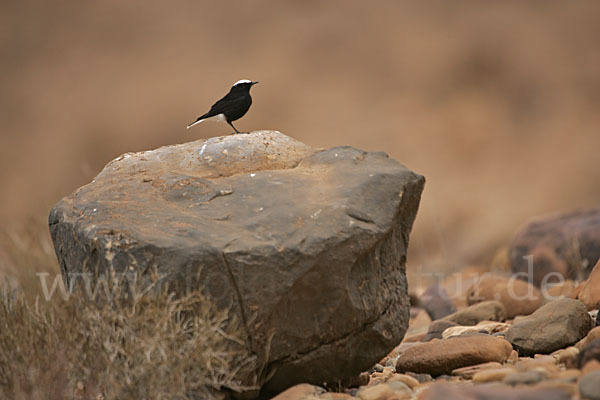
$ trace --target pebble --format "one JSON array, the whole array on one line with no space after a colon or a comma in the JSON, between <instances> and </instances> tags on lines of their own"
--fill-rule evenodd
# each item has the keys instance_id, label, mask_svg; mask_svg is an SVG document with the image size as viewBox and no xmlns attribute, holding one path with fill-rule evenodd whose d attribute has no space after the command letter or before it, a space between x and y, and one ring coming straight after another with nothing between
<instances>
[{"instance_id":1,"label":"pebble","mask_svg":"<svg viewBox=\"0 0 600 400\"><path fill-rule=\"evenodd\" d=\"M398 381L403 383L407 385L410 389L414 389L420 382L416 379L413 377L406 374L393 374L388 380L388 382L393 382Z\"/></svg>"},{"instance_id":2,"label":"pebble","mask_svg":"<svg viewBox=\"0 0 600 400\"><path fill-rule=\"evenodd\" d=\"M398 360L396 367L396 372L404 372L409 371L419 373L426 373L436 376L447 374L458 368L494 361L502 363L507 360L512 351L511 345L503 339L486 335L470 335L441 340L436 340L416 345L407 349Z\"/></svg>"},{"instance_id":3,"label":"pebble","mask_svg":"<svg viewBox=\"0 0 600 400\"><path fill-rule=\"evenodd\" d=\"M564 349L557 350L550 355L555 358L557 364L564 364L568 368L573 368L577 367L578 363L578 356L580 351L577 347L571 346Z\"/></svg>"},{"instance_id":4,"label":"pebble","mask_svg":"<svg viewBox=\"0 0 600 400\"><path fill-rule=\"evenodd\" d=\"M505 338L518 350L520 355L531 355L539 353L549 353L574 344L585 336L591 328L591 320L583 303L577 300L566 298L549 302L529 316L517 319L505 334Z\"/></svg>"},{"instance_id":5,"label":"pebble","mask_svg":"<svg viewBox=\"0 0 600 400\"><path fill-rule=\"evenodd\" d=\"M274 400L301 400L309 398L318 398L318 396L326 392L323 388L316 386L304 383L293 386L282 392L278 395L271 399Z\"/></svg>"},{"instance_id":6,"label":"pebble","mask_svg":"<svg viewBox=\"0 0 600 400\"><path fill-rule=\"evenodd\" d=\"M458 336L468 333L479 333L492 334L496 333L505 332L510 326L509 324L498 322L491 322L483 321L474 326L460 326L450 327L443 331L442 336L443 340L451 337Z\"/></svg>"},{"instance_id":7,"label":"pebble","mask_svg":"<svg viewBox=\"0 0 600 400\"><path fill-rule=\"evenodd\" d=\"M458 376L464 379L471 379L477 373L481 371L492 369L497 369L502 367L502 364L495 362L489 362L466 367L456 369L452 371L452 375Z\"/></svg>"},{"instance_id":8,"label":"pebble","mask_svg":"<svg viewBox=\"0 0 600 400\"><path fill-rule=\"evenodd\" d=\"M427 333L422 340L424 343L433 339L442 339L442 333L448 328L455 326L460 326L453 322L446 320L436 320L431 323L427 332Z\"/></svg>"},{"instance_id":9,"label":"pebble","mask_svg":"<svg viewBox=\"0 0 600 400\"><path fill-rule=\"evenodd\" d=\"M579 382L578 386L581 398L588 400L600 400L600 371L595 371L590 373L583 376Z\"/></svg>"},{"instance_id":10,"label":"pebble","mask_svg":"<svg viewBox=\"0 0 600 400\"><path fill-rule=\"evenodd\" d=\"M478 303L458 311L444 318L444 320L453 322L459 325L468 326L476 325L482 321L504 321L506 315L506 311L504 307L500 302L494 301L483 301L485 302Z\"/></svg>"},{"instance_id":11,"label":"pebble","mask_svg":"<svg viewBox=\"0 0 600 400\"><path fill-rule=\"evenodd\" d=\"M426 310L432 320L438 320L457 311L454 304L443 287L437 284L433 284L426 289L421 295L419 301L420 305Z\"/></svg>"},{"instance_id":12,"label":"pebble","mask_svg":"<svg viewBox=\"0 0 600 400\"><path fill-rule=\"evenodd\" d=\"M576 346L580 351L586 345L590 342L596 339L600 339L600 327L594 327L593 329L589 331L587 335L585 337L575 344L575 348Z\"/></svg>"},{"instance_id":13,"label":"pebble","mask_svg":"<svg viewBox=\"0 0 600 400\"><path fill-rule=\"evenodd\" d=\"M600 339L595 339L584 346L581 350L579 354L579 358L578 363L580 368L586 365L589 361L593 360L600 361Z\"/></svg>"},{"instance_id":14,"label":"pebble","mask_svg":"<svg viewBox=\"0 0 600 400\"><path fill-rule=\"evenodd\" d=\"M588 310L593 310L597 309L600 305L600 259L598 261L592 270L586 281L583 282L578 288L577 299L580 300L584 304L585 304Z\"/></svg>"},{"instance_id":15,"label":"pebble","mask_svg":"<svg viewBox=\"0 0 600 400\"><path fill-rule=\"evenodd\" d=\"M376 385L363 387L358 390L356 397L361 400L379 400L400 399L410 399L414 392L405 384L398 381L393 382L381 383Z\"/></svg>"},{"instance_id":16,"label":"pebble","mask_svg":"<svg viewBox=\"0 0 600 400\"><path fill-rule=\"evenodd\" d=\"M437 383L432 385L419 396L419 400L488 400L570 400L571 396L566 392L552 388L524 387L512 387L503 385L487 384L477 385Z\"/></svg>"},{"instance_id":17,"label":"pebble","mask_svg":"<svg viewBox=\"0 0 600 400\"><path fill-rule=\"evenodd\" d=\"M503 380L503 383L509 385L513 386L521 384L526 385L531 385L539 382L543 380L548 377L548 373L544 370L539 369L537 370L533 370L522 372L518 372L507 375Z\"/></svg>"},{"instance_id":18,"label":"pebble","mask_svg":"<svg viewBox=\"0 0 600 400\"><path fill-rule=\"evenodd\" d=\"M487 383L492 382L501 381L509 375L510 375L517 371L513 368L497 368L484 370L478 372L473 375L472 380L475 383Z\"/></svg>"}]
</instances>

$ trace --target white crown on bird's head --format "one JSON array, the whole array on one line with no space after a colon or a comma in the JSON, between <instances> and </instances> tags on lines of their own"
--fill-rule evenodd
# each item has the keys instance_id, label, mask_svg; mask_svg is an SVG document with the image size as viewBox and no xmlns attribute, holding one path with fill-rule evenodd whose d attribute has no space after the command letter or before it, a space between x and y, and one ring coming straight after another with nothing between
<instances>
[{"instance_id":1,"label":"white crown on bird's head","mask_svg":"<svg viewBox=\"0 0 600 400\"><path fill-rule=\"evenodd\" d=\"M235 86L239 84L250 83L251 83L253 82L247 79L242 79L240 80L239 80L232 85Z\"/></svg>"}]
</instances>

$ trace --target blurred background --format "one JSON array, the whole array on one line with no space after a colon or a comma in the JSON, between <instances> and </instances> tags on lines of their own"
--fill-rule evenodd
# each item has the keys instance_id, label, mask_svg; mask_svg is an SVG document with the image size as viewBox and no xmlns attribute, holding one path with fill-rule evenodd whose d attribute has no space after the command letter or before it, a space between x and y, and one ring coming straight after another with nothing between
<instances>
[{"instance_id":1,"label":"blurred background","mask_svg":"<svg viewBox=\"0 0 600 400\"><path fill-rule=\"evenodd\" d=\"M348 144L365 150L384 151L414 171L426 176L427 182L411 240L409 268L451 272L464 266L488 262L523 222L535 215L596 205L600 196L600 3L552 1L433 1L425 2L340 0L336 1L138 1L24 0L0 3L0 218L8 232L39 223L46 241L45 217L53 204L93 178L112 159L121 154L230 133L228 125L208 122L186 131L185 126L205 111L240 78L261 81L252 91L254 103L248 114L236 124L241 131L275 129L317 148Z\"/></svg>"}]
</instances>

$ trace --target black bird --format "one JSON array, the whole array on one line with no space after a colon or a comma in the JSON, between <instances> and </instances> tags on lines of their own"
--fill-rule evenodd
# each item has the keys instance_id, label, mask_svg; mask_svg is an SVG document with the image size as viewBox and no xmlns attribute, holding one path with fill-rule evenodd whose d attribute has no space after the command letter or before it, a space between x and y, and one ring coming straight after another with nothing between
<instances>
[{"instance_id":1,"label":"black bird","mask_svg":"<svg viewBox=\"0 0 600 400\"><path fill-rule=\"evenodd\" d=\"M188 129L193 126L207 119L213 118L218 121L225 121L234 129L237 134L241 133L233 126L232 122L237 120L244 116L249 109L252 103L252 99L249 92L251 87L260 82L254 82L244 79L236 82L227 94L213 105L207 113L197 118L197 120L187 126Z\"/></svg>"}]
</instances>

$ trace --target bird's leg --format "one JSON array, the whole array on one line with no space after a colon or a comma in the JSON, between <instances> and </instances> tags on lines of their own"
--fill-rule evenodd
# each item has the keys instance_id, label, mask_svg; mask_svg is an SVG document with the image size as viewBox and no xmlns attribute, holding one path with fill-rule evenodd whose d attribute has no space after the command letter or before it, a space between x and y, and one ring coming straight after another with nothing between
<instances>
[{"instance_id":1,"label":"bird's leg","mask_svg":"<svg viewBox=\"0 0 600 400\"><path fill-rule=\"evenodd\" d=\"M235 127L232 123L233 122L227 121L228 124L233 128L235 132L231 134L238 134L240 133Z\"/></svg>"}]
</instances>

